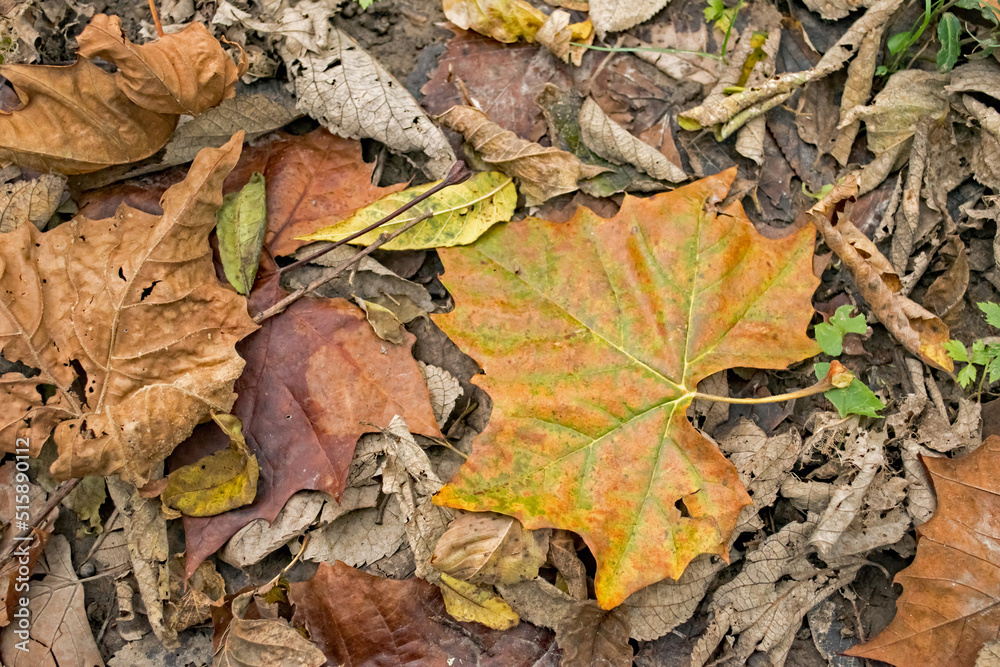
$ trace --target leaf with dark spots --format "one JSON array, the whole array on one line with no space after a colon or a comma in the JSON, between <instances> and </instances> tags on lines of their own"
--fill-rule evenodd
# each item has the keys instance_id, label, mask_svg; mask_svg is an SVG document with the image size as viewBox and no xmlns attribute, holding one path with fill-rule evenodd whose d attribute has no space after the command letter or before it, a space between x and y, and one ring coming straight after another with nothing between
<instances>
[{"instance_id":1,"label":"leaf with dark spots","mask_svg":"<svg viewBox=\"0 0 1000 667\"><path fill-rule=\"evenodd\" d=\"M360 309L344 299L304 299L298 300L284 312L265 321L260 330L242 343L238 350L248 363L235 387L238 397L231 412L243 421L246 442L257 457L260 468L257 499L252 504L214 517L184 518L188 573L243 527L258 517L272 522L287 500L298 490L322 490L339 499L344 487L356 443L361 435L388 426L394 415L401 415L413 432L441 438L423 377L410 351L415 337L405 332L403 344L394 345L377 337ZM172 468L192 462L228 444L229 439L215 428L199 430L171 459ZM263 279L251 296L251 307L271 305L285 294L273 280Z\"/></svg>"}]
</instances>

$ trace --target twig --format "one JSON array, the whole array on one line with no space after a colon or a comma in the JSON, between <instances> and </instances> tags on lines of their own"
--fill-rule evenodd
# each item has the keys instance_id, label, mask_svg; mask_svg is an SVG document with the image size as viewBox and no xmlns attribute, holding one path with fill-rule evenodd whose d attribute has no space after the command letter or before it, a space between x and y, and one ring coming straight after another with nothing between
<instances>
[{"instance_id":1,"label":"twig","mask_svg":"<svg viewBox=\"0 0 1000 667\"><path fill-rule=\"evenodd\" d=\"M306 294L311 292L337 277L346 270L383 245L396 238L417 224L433 216L434 212L430 211L411 221L390 235L383 234L374 242L338 266L333 271L294 291L276 303L253 317L254 321L258 324L271 317L280 313L293 303Z\"/></svg>"},{"instance_id":2,"label":"twig","mask_svg":"<svg viewBox=\"0 0 1000 667\"><path fill-rule=\"evenodd\" d=\"M155 28L158 35L161 38L165 35L155 3L155 0L148 0L149 5L154 23Z\"/></svg>"},{"instance_id":3,"label":"twig","mask_svg":"<svg viewBox=\"0 0 1000 667\"><path fill-rule=\"evenodd\" d=\"M85 559L81 562L81 566L92 558L96 551L107 537L113 525L120 513L120 509L116 506L112 513L104 525L102 533L98 535L90 549Z\"/></svg>"},{"instance_id":4,"label":"twig","mask_svg":"<svg viewBox=\"0 0 1000 667\"><path fill-rule=\"evenodd\" d=\"M75 487L81 482L83 478L74 478L61 483L49 498L41 511L34 516L28 526L17 534L0 557L0 566L6 563L12 555L18 542L27 541L31 536L33 530L44 523L50 514Z\"/></svg>"},{"instance_id":5,"label":"twig","mask_svg":"<svg viewBox=\"0 0 1000 667\"><path fill-rule=\"evenodd\" d=\"M468 179L471 173L463 161L458 161L453 165L446 178L428 190L383 218L363 229L293 263L279 269L276 273L279 276L304 264L311 262L337 248L381 226L447 187L458 184Z\"/></svg>"}]
</instances>

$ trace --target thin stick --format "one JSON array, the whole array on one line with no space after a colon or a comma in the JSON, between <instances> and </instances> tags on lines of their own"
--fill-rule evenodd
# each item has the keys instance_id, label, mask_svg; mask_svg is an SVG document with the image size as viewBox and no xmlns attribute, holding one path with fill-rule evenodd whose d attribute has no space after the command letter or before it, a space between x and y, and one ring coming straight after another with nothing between
<instances>
[{"instance_id":1,"label":"thin stick","mask_svg":"<svg viewBox=\"0 0 1000 667\"><path fill-rule=\"evenodd\" d=\"M462 182L468 179L471 174L463 161L458 161L453 165L446 178L428 190L383 218L363 229L293 263L281 268L275 273L279 276L304 264L310 262L347 243L362 236L386 223L445 188Z\"/></svg>"},{"instance_id":2,"label":"thin stick","mask_svg":"<svg viewBox=\"0 0 1000 667\"><path fill-rule=\"evenodd\" d=\"M163 37L165 33L164 33L160 19L157 9L155 5L155 0L147 0L150 8L156 31L159 37Z\"/></svg>"},{"instance_id":3,"label":"thin stick","mask_svg":"<svg viewBox=\"0 0 1000 667\"><path fill-rule=\"evenodd\" d=\"M344 262L330 273L294 291L273 305L253 317L254 321L259 324L265 320L284 311L289 306L303 296L329 282L378 248L401 235L417 224L433 216L434 212L430 211L408 223L390 235L383 234L374 242Z\"/></svg>"},{"instance_id":4,"label":"thin stick","mask_svg":"<svg viewBox=\"0 0 1000 667\"><path fill-rule=\"evenodd\" d=\"M80 483L82 478L74 478L61 483L49 498L42 510L34 516L26 528L20 531L13 539L11 543L0 557L0 566L6 563L13 553L17 543L27 541L32 535L32 531L45 522L49 515L76 486Z\"/></svg>"}]
</instances>

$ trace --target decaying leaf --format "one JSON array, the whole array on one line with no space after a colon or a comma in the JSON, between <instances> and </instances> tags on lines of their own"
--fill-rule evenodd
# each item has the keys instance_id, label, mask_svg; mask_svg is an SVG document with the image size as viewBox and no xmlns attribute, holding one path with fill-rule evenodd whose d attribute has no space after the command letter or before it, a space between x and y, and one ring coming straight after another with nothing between
<instances>
[{"instance_id":1,"label":"decaying leaf","mask_svg":"<svg viewBox=\"0 0 1000 667\"><path fill-rule=\"evenodd\" d=\"M13 538L18 532L15 521L19 512L22 519L38 516L45 504L46 495L39 485L28 483L29 478L25 472L17 473L15 461L8 461L0 467L0 538L0 549L5 550L12 545ZM33 531L32 539L25 550L23 546L12 560L0 567L0 629L10 624L23 591L18 591L17 580L22 566L26 567L29 573L33 572L36 565L43 552L50 533L49 529ZM28 562L21 562L23 557Z\"/></svg>"},{"instance_id":2,"label":"decaying leaf","mask_svg":"<svg viewBox=\"0 0 1000 667\"><path fill-rule=\"evenodd\" d=\"M562 618L556 628L556 636L558 644L563 650L563 659L561 665L568 667L590 667L599 665L603 667L631 667L633 655L628 639L630 633L627 613L623 609L603 610L593 600L579 604Z\"/></svg>"},{"instance_id":3,"label":"decaying leaf","mask_svg":"<svg viewBox=\"0 0 1000 667\"><path fill-rule=\"evenodd\" d=\"M61 535L54 535L45 548L45 560L48 566L46 578L31 583L27 590L21 593L30 599L31 621L23 639L7 628L0 642L0 660L7 665L31 664L72 665L80 667L103 667L104 663L93 637L85 608L83 585L78 582L74 569L69 542Z\"/></svg>"},{"instance_id":4,"label":"decaying leaf","mask_svg":"<svg viewBox=\"0 0 1000 667\"><path fill-rule=\"evenodd\" d=\"M15 372L3 376L0 416L6 446L13 446L15 433L30 433L36 452L53 428L59 455L51 470L56 478L119 474L123 479L143 483L151 472L212 410L227 412L235 398L233 384L245 365L234 349L236 342L255 329L243 298L217 283L208 239L221 198L222 181L239 157L242 135L237 133L222 149L205 149L193 163L186 179L170 188L163 197L163 215L155 216L122 205L114 218L92 221L81 216L44 234L29 224L0 237L1 280L8 297L0 297L0 345L5 356L42 371L32 379ZM47 400L34 387L55 386L55 394ZM78 394L72 383L85 383Z\"/></svg>"},{"instance_id":5,"label":"decaying leaf","mask_svg":"<svg viewBox=\"0 0 1000 667\"><path fill-rule=\"evenodd\" d=\"M244 437L261 465L258 498L249 506L207 518L184 517L189 572L253 519L273 520L292 494L303 489L322 490L337 498L343 492L358 437L378 428L372 424L389 425L394 415L403 415L418 433L441 438L428 398L428 390L410 352L413 336L407 333L403 345L394 345L377 338L360 310L343 299L305 299L295 302L286 312L265 321L260 331L241 344L240 350L247 360L247 368L235 385L239 397L231 412L242 420ZM172 460L173 465L186 465L230 443L215 429L202 429ZM266 290L259 286L251 297L268 306L286 293L269 280Z\"/></svg>"},{"instance_id":6,"label":"decaying leaf","mask_svg":"<svg viewBox=\"0 0 1000 667\"><path fill-rule=\"evenodd\" d=\"M450 525L435 546L431 565L441 572L461 580L486 584L513 584L519 581L532 579L537 576L539 567L545 562L548 549L548 531L531 531L524 528L516 518L488 512L460 514Z\"/></svg>"},{"instance_id":7,"label":"decaying leaf","mask_svg":"<svg viewBox=\"0 0 1000 667\"><path fill-rule=\"evenodd\" d=\"M657 179L673 182L680 182L687 180L687 176L681 168L674 164L656 149L630 133L607 116L592 98L588 98L582 105L579 120L581 138L586 145L597 154L617 164L628 163Z\"/></svg>"},{"instance_id":8,"label":"decaying leaf","mask_svg":"<svg viewBox=\"0 0 1000 667\"><path fill-rule=\"evenodd\" d=\"M930 474L939 503L932 519L918 527L917 554L912 564L895 576L894 583L902 584L903 592L896 604L897 613L891 624L873 639L847 651L848 655L886 661L900 667L931 664L946 666L972 665L984 644L995 638L998 605L997 566L991 550L997 534L996 518L1000 515L1000 491L996 466L1000 449L1000 437L991 436L973 453L958 459L923 457L922 461Z\"/></svg>"},{"instance_id":9,"label":"decaying leaf","mask_svg":"<svg viewBox=\"0 0 1000 667\"><path fill-rule=\"evenodd\" d=\"M43 174L35 179L17 181L0 185L0 233L11 232L25 222L33 224L40 229L44 227L61 202L66 180L56 175Z\"/></svg>"},{"instance_id":10,"label":"decaying leaf","mask_svg":"<svg viewBox=\"0 0 1000 667\"><path fill-rule=\"evenodd\" d=\"M234 535L218 553L219 558L235 567L244 567L260 562L264 557L304 532L316 519L328 501L334 502L326 493L311 491L303 491L294 494L286 503L273 522L269 522L263 519L255 519Z\"/></svg>"},{"instance_id":11,"label":"decaying leaf","mask_svg":"<svg viewBox=\"0 0 1000 667\"><path fill-rule=\"evenodd\" d=\"M227 278L240 294L247 295L252 288L257 271L266 228L266 194L264 178L259 172L255 172L247 183L239 192L226 195L217 213L217 234L221 261Z\"/></svg>"},{"instance_id":12,"label":"decaying leaf","mask_svg":"<svg viewBox=\"0 0 1000 667\"><path fill-rule=\"evenodd\" d=\"M196 115L234 96L236 81L242 73L202 22L191 22L182 32L164 35L155 41L144 45L135 45L122 34L120 17L97 14L77 38L80 55L86 58L99 58L117 65L116 83L133 103L145 109L164 114L181 114Z\"/></svg>"},{"instance_id":13,"label":"decaying leaf","mask_svg":"<svg viewBox=\"0 0 1000 667\"><path fill-rule=\"evenodd\" d=\"M259 471L257 459L249 450L242 432L242 425L239 419L229 414L213 414L212 418L231 440L229 448L214 453L193 464L176 469L167 478L167 483L160 496L165 506L189 516L213 516L251 503L256 496Z\"/></svg>"},{"instance_id":14,"label":"decaying leaf","mask_svg":"<svg viewBox=\"0 0 1000 667\"><path fill-rule=\"evenodd\" d=\"M849 176L840 184L835 186L825 198L809 209L809 216L829 247L839 256L852 275L859 291L871 307L874 315L900 342L908 351L935 366L951 372L955 366L943 346L950 338L948 327L936 316L898 292L901 287L899 279L891 265L870 240L851 223L849 212L836 212L837 204L857 193L858 185L853 176Z\"/></svg>"},{"instance_id":15,"label":"decaying leaf","mask_svg":"<svg viewBox=\"0 0 1000 667\"><path fill-rule=\"evenodd\" d=\"M390 233L415 219L432 212L435 214L381 247L386 250L402 250L447 247L472 243L495 223L509 221L516 207L517 191L510 177L497 172L481 172L463 183L448 187L416 205L390 222L351 241L354 245L367 245L375 241L381 234ZM383 218L433 187L437 183L429 183L384 196L377 201L355 212L346 219L299 238L303 240L336 242L365 228Z\"/></svg>"},{"instance_id":16,"label":"decaying leaf","mask_svg":"<svg viewBox=\"0 0 1000 667\"><path fill-rule=\"evenodd\" d=\"M521 621L518 616L491 588L463 581L442 573L437 584L441 590L447 612L456 620L476 622L497 630L507 630L516 626Z\"/></svg>"},{"instance_id":17,"label":"decaying leaf","mask_svg":"<svg viewBox=\"0 0 1000 667\"><path fill-rule=\"evenodd\" d=\"M179 632L210 619L212 603L225 597L226 591L225 580L216 570L214 563L207 561L202 563L188 579L184 575L183 555L177 554L170 561L170 598L165 606L165 624L175 631Z\"/></svg>"},{"instance_id":18,"label":"decaying leaf","mask_svg":"<svg viewBox=\"0 0 1000 667\"><path fill-rule=\"evenodd\" d=\"M847 113L853 108L864 104L868 99L877 65L877 57L879 52L884 26L876 26L863 37L856 56L851 62L848 68L848 75L841 100L840 121L845 121ZM856 120L847 123L841 122L831 153L841 165L846 165L855 139L860 128L860 122Z\"/></svg>"},{"instance_id":19,"label":"decaying leaf","mask_svg":"<svg viewBox=\"0 0 1000 667\"><path fill-rule=\"evenodd\" d=\"M291 667L319 667L327 662L322 651L282 618L256 618L250 619L243 617L251 603L253 591L239 595L231 601L232 611L221 629L217 627L213 667L233 667L247 665L279 665Z\"/></svg>"},{"instance_id":20,"label":"decaying leaf","mask_svg":"<svg viewBox=\"0 0 1000 667\"><path fill-rule=\"evenodd\" d=\"M493 123L484 113L468 106L454 106L436 119L462 134L484 160L506 174L517 179L528 206L537 205L553 197L576 190L578 178L591 178L604 170L583 165L576 156L553 147L543 147L536 143L527 141Z\"/></svg>"},{"instance_id":21,"label":"decaying leaf","mask_svg":"<svg viewBox=\"0 0 1000 667\"><path fill-rule=\"evenodd\" d=\"M429 390L432 408L439 425L443 428L457 401L464 393L460 381L445 369L417 361Z\"/></svg>"},{"instance_id":22,"label":"decaying leaf","mask_svg":"<svg viewBox=\"0 0 1000 667\"><path fill-rule=\"evenodd\" d=\"M836 20L841 19L860 8L865 8L871 6L875 0L806 0L805 4L812 11L818 13L824 20Z\"/></svg>"},{"instance_id":23,"label":"decaying leaf","mask_svg":"<svg viewBox=\"0 0 1000 667\"><path fill-rule=\"evenodd\" d=\"M608 33L626 30L651 18L665 6L669 0L590 0L590 15L598 35L601 39Z\"/></svg>"},{"instance_id":24,"label":"decaying leaf","mask_svg":"<svg viewBox=\"0 0 1000 667\"><path fill-rule=\"evenodd\" d=\"M804 335L812 310L808 300L818 281L811 272L814 233L807 227L777 242L759 236L737 205L716 211L736 174L732 170L644 200L626 197L619 213L606 221L582 207L568 223L556 224L536 219L497 228L468 248L442 251L446 284L456 298L455 312L435 319L443 330L487 370L483 385L494 401L492 417L468 461L435 501L459 509L496 511L518 517L527 528L556 527L580 533L597 559L596 592L603 608L618 605L632 592L666 577L676 578L699 552L728 556L728 541L742 507L750 502L730 462L688 422L685 412L698 380L735 364L777 369L816 353L818 346Z\"/></svg>"}]
</instances>

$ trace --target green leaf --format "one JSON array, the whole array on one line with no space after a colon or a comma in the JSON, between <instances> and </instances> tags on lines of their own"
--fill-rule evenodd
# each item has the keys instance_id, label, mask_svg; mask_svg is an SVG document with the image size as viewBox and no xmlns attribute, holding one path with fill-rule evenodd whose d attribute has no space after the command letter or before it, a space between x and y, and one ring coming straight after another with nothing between
<instances>
[{"instance_id":1,"label":"green leaf","mask_svg":"<svg viewBox=\"0 0 1000 667\"><path fill-rule=\"evenodd\" d=\"M973 344L970 359L971 363L979 365L985 365L989 360L989 356L986 351L985 344L982 340L976 340Z\"/></svg>"},{"instance_id":2,"label":"green leaf","mask_svg":"<svg viewBox=\"0 0 1000 667\"><path fill-rule=\"evenodd\" d=\"M958 0L956 4L959 8L975 11L980 11L983 17L991 22L995 25L1000 25L1000 10L992 3L981 0Z\"/></svg>"},{"instance_id":3,"label":"green leaf","mask_svg":"<svg viewBox=\"0 0 1000 667\"><path fill-rule=\"evenodd\" d=\"M255 172L240 192L227 195L217 213L217 231L220 255L226 277L238 292L245 295L251 291L258 268L259 256L262 246L266 228L265 178L259 173Z\"/></svg>"},{"instance_id":4,"label":"green leaf","mask_svg":"<svg viewBox=\"0 0 1000 667\"><path fill-rule=\"evenodd\" d=\"M977 304L980 309L985 315L987 323L996 328L1000 328L1000 304L988 302L981 302Z\"/></svg>"},{"instance_id":5,"label":"green leaf","mask_svg":"<svg viewBox=\"0 0 1000 667\"><path fill-rule=\"evenodd\" d=\"M958 374L957 379L961 387L966 388L974 381L976 380L978 373L977 368L972 364L967 364Z\"/></svg>"},{"instance_id":6,"label":"green leaf","mask_svg":"<svg viewBox=\"0 0 1000 667\"><path fill-rule=\"evenodd\" d=\"M722 18L725 6L722 0L708 0L707 6L704 10L705 22L711 23Z\"/></svg>"},{"instance_id":7,"label":"green leaf","mask_svg":"<svg viewBox=\"0 0 1000 667\"><path fill-rule=\"evenodd\" d=\"M940 72L950 72L957 62L960 52L961 25L959 20L953 13L946 12L939 18L938 29L938 38L941 45L937 55L937 66Z\"/></svg>"},{"instance_id":8,"label":"green leaf","mask_svg":"<svg viewBox=\"0 0 1000 667\"><path fill-rule=\"evenodd\" d=\"M857 316L851 317L850 313L854 310L854 306L847 304L839 307L828 323L816 324L815 331L816 340L823 352L831 356L839 356L843 350L842 344L844 335L848 333L863 334L867 332L867 324L864 316Z\"/></svg>"},{"instance_id":9,"label":"green leaf","mask_svg":"<svg viewBox=\"0 0 1000 667\"><path fill-rule=\"evenodd\" d=\"M942 345L944 347L949 357L956 361L963 362L968 362L969 360L968 354L964 344L956 340L949 340Z\"/></svg>"},{"instance_id":10,"label":"green leaf","mask_svg":"<svg viewBox=\"0 0 1000 667\"><path fill-rule=\"evenodd\" d=\"M885 408L885 404L862 382L855 378L848 387L829 390L824 394L836 408L842 418L852 414L874 417L879 417L878 411ZM816 363L814 369L817 379L823 379L829 371L830 363Z\"/></svg>"},{"instance_id":11,"label":"green leaf","mask_svg":"<svg viewBox=\"0 0 1000 667\"><path fill-rule=\"evenodd\" d=\"M883 65L876 66L875 75L878 76L885 76L888 74L888 70L887 66Z\"/></svg>"},{"instance_id":12,"label":"green leaf","mask_svg":"<svg viewBox=\"0 0 1000 667\"><path fill-rule=\"evenodd\" d=\"M895 55L909 47L912 36L910 32L902 32L891 36L887 42L887 46L891 54Z\"/></svg>"},{"instance_id":13,"label":"green leaf","mask_svg":"<svg viewBox=\"0 0 1000 667\"><path fill-rule=\"evenodd\" d=\"M517 191L511 178L499 172L480 172L464 183L448 187L420 203L386 224L351 241L355 245L367 245L375 241L382 233L390 233L431 211L436 213L381 248L389 250L410 250L457 246L472 243L496 223L510 220L516 206ZM427 191L438 183L430 183L387 195L340 222L299 238L307 240L339 241L367 227Z\"/></svg>"},{"instance_id":14,"label":"green leaf","mask_svg":"<svg viewBox=\"0 0 1000 667\"><path fill-rule=\"evenodd\" d=\"M989 373L988 379L991 384L1000 379L1000 357L993 356L990 360L986 368Z\"/></svg>"}]
</instances>

